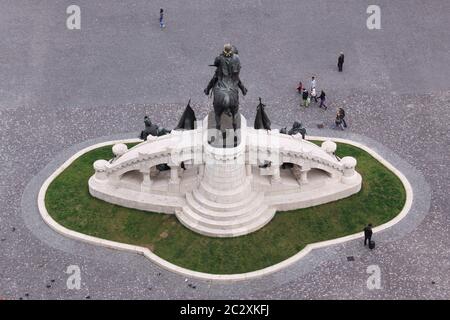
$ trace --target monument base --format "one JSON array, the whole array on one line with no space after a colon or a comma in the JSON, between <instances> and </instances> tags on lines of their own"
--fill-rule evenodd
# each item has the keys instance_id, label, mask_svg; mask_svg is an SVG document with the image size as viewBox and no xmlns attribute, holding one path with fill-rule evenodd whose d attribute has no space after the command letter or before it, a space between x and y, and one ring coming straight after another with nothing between
<instances>
[{"instance_id":1,"label":"monument base","mask_svg":"<svg viewBox=\"0 0 450 320\"><path fill-rule=\"evenodd\" d=\"M250 233L260 229L272 219L276 211L285 211L309 207L342 199L358 192L361 188L362 178L356 170L357 160L351 157L338 158L334 155L337 145L331 141L326 141L320 146L301 138L301 134L293 135L282 134L277 130L259 130L247 126L246 120L240 113L235 132L229 117L223 121L224 127L231 129L227 136L237 137L238 146L223 147L223 143L209 143L212 133L221 131L215 130L214 112L210 114L195 130L173 131L169 134L146 141L128 150L126 145L120 144L113 146L113 152L116 156L113 161L97 160L94 164L95 174L89 179L89 190L92 196L117 205L149 211L175 214L179 221L188 228L200 234L217 237L233 237ZM159 171L166 166L169 170Z\"/></svg>"},{"instance_id":2,"label":"monument base","mask_svg":"<svg viewBox=\"0 0 450 320\"><path fill-rule=\"evenodd\" d=\"M208 143L212 146L216 148L231 148L235 147L241 143L241 114L237 113L235 116L236 120L235 121L236 128L233 127L233 121L232 116L222 112L221 119L220 128L218 131L214 110L208 114Z\"/></svg>"}]
</instances>

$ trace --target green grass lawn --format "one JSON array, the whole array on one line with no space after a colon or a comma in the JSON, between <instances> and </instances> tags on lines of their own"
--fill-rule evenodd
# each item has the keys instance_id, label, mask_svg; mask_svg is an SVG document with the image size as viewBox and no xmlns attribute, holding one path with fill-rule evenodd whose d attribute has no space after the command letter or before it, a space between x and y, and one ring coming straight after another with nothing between
<instances>
[{"instance_id":1,"label":"green grass lawn","mask_svg":"<svg viewBox=\"0 0 450 320\"><path fill-rule=\"evenodd\" d=\"M251 234L234 238L211 238L194 233L179 223L175 216L141 211L110 204L90 196L87 181L94 172L92 165L95 160L112 158L111 146L104 147L88 152L76 160L52 182L47 191L45 201L48 212L56 221L67 228L90 235L110 240L147 247L160 257L177 265L193 270L210 273L227 274L249 272L270 266L291 257L310 243L332 239L359 232L369 221L376 226L391 220L401 211L405 202L405 191L401 182L394 174L363 150L347 144L338 144L337 155L341 157L351 155L358 160L357 171L363 176L363 185L360 192L348 198L331 203L310 208L277 213L272 221L265 227Z\"/></svg>"}]
</instances>

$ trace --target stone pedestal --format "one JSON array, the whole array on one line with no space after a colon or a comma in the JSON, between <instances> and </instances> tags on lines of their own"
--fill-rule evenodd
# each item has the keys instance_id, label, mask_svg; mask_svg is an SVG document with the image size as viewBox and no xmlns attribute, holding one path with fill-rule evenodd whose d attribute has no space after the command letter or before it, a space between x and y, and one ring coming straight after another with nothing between
<instances>
[{"instance_id":1,"label":"stone pedestal","mask_svg":"<svg viewBox=\"0 0 450 320\"><path fill-rule=\"evenodd\" d=\"M355 170L357 162L355 158L347 156L347 157L342 158L341 161L344 171L341 180L344 184L351 184L358 180L359 179L359 175L357 174Z\"/></svg>"},{"instance_id":2,"label":"stone pedestal","mask_svg":"<svg viewBox=\"0 0 450 320\"><path fill-rule=\"evenodd\" d=\"M238 144L233 148L223 148L221 144L206 143L204 153L204 167L200 184L193 192L186 194L187 205L183 207L183 210L176 213L180 221L189 228L205 235L220 237L230 237L245 234L262 227L274 216L275 210L264 203L264 194L252 191L251 180L251 165L247 165L245 161L245 143ZM239 134L239 142L245 141L245 119L241 118L243 124ZM211 136L210 132L205 132L205 140L209 140ZM211 121L208 121L209 125L205 127L211 127Z\"/></svg>"},{"instance_id":3,"label":"stone pedestal","mask_svg":"<svg viewBox=\"0 0 450 320\"><path fill-rule=\"evenodd\" d=\"M221 117L221 121L220 128L217 128L217 124L215 120L215 114L213 110L208 116L207 126L208 138L207 140L210 145L216 148L233 148L241 143L241 115L239 114L236 115L236 128L233 127L233 120L230 115L225 114L227 113L222 113Z\"/></svg>"}]
</instances>

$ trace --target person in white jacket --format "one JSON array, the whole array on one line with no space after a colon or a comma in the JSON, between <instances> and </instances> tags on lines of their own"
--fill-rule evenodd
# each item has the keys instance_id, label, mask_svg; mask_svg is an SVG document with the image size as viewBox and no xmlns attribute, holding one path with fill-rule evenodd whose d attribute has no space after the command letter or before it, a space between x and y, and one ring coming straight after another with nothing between
<instances>
[{"instance_id":1,"label":"person in white jacket","mask_svg":"<svg viewBox=\"0 0 450 320\"><path fill-rule=\"evenodd\" d=\"M313 88L316 88L316 80L314 76L312 76L311 85L311 92Z\"/></svg>"}]
</instances>

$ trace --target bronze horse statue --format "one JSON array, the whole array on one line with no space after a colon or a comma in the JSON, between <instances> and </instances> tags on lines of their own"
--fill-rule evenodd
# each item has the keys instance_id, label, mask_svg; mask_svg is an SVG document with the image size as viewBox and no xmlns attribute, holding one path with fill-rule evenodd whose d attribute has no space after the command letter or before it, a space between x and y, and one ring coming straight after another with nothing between
<instances>
[{"instance_id":1,"label":"bronze horse statue","mask_svg":"<svg viewBox=\"0 0 450 320\"><path fill-rule=\"evenodd\" d=\"M233 125L233 129L236 130L236 117L238 116L239 104L239 94L238 89L240 89L243 95L246 95L247 90L241 82L239 75L241 66L237 49L230 44L226 44L222 53L216 57L213 65L209 65L216 67L215 74L204 91L207 96L213 88L213 105L215 116L216 129L221 130L221 116L224 112L232 118Z\"/></svg>"}]
</instances>

